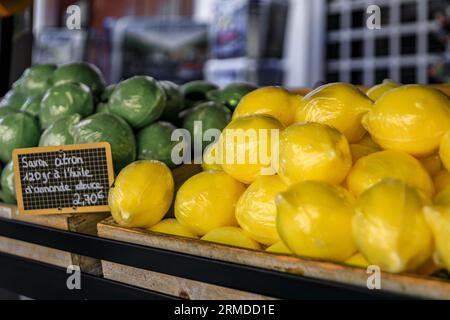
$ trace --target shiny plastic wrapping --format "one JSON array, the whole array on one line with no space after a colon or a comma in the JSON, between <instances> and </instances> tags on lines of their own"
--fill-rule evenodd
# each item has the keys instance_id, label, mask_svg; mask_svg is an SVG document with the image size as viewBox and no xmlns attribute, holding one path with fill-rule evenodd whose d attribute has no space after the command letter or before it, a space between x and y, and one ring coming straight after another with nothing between
<instances>
[{"instance_id":1,"label":"shiny plastic wrapping","mask_svg":"<svg viewBox=\"0 0 450 320\"><path fill-rule=\"evenodd\" d=\"M149 228L161 221L171 206L174 194L174 181L170 170L163 162L148 160L144 160L134 162L123 169L116 178L115 182L109 193L109 204L113 218L118 224L128 227L134 227Z\"/></svg>"},{"instance_id":2,"label":"shiny plastic wrapping","mask_svg":"<svg viewBox=\"0 0 450 320\"><path fill-rule=\"evenodd\" d=\"M237 222L235 216L235 210L236 204L242 194L245 190L245 186L222 171L208 171L195 175L186 181L177 192L174 209L175 209L175 216L178 221L197 235L202 236L214 229L225 226L237 226Z\"/></svg>"},{"instance_id":3,"label":"shiny plastic wrapping","mask_svg":"<svg viewBox=\"0 0 450 320\"><path fill-rule=\"evenodd\" d=\"M0 201L9 204L16 204L16 199L15 180L13 166L13 162L11 161L4 167L1 173L0 180Z\"/></svg>"},{"instance_id":4,"label":"shiny plastic wrapping","mask_svg":"<svg viewBox=\"0 0 450 320\"><path fill-rule=\"evenodd\" d=\"M53 85L57 85L66 82L74 82L81 83L89 87L90 89L95 95L100 96L105 88L105 82L103 78L99 69L94 65L88 63L82 62L75 63L71 63L63 65L59 67L53 72L52 79Z\"/></svg>"},{"instance_id":5,"label":"shiny plastic wrapping","mask_svg":"<svg viewBox=\"0 0 450 320\"><path fill-rule=\"evenodd\" d=\"M360 194L385 178L394 178L405 182L410 185L418 188L424 192L428 197L432 197L435 191L433 182L428 173L418 160L406 153L398 151L386 150L371 154L358 160L351 170L347 177L347 187L355 196L359 196Z\"/></svg>"},{"instance_id":6,"label":"shiny plastic wrapping","mask_svg":"<svg viewBox=\"0 0 450 320\"><path fill-rule=\"evenodd\" d=\"M365 192L358 198L355 209L355 215L353 219L353 234L359 250L366 259L372 264L379 266L383 271L394 272L413 271L429 259L432 253L433 247L432 233L425 220L422 209L424 205L429 204L429 200L415 188L409 186L401 181L388 178L383 180Z\"/></svg>"},{"instance_id":7,"label":"shiny plastic wrapping","mask_svg":"<svg viewBox=\"0 0 450 320\"><path fill-rule=\"evenodd\" d=\"M43 147L50 146L59 146L72 144L74 143L73 130L73 126L80 122L82 117L78 114L70 114L72 115L65 116L59 119L49 126L42 134L39 142L39 146Z\"/></svg>"},{"instance_id":8,"label":"shiny plastic wrapping","mask_svg":"<svg viewBox=\"0 0 450 320\"><path fill-rule=\"evenodd\" d=\"M187 228L180 224L176 219L172 218L168 218L163 220L152 226L149 230L155 232L174 235L184 237L193 238L197 239L198 237Z\"/></svg>"},{"instance_id":9,"label":"shiny plastic wrapping","mask_svg":"<svg viewBox=\"0 0 450 320\"><path fill-rule=\"evenodd\" d=\"M450 131L448 131L444 136L442 139L440 146L439 154L442 161L445 167L449 172L450 170Z\"/></svg>"},{"instance_id":10,"label":"shiny plastic wrapping","mask_svg":"<svg viewBox=\"0 0 450 320\"><path fill-rule=\"evenodd\" d=\"M39 95L37 96L33 96L28 98L19 110L26 112L31 115L34 116L39 116L40 110L40 104L42 100L43 96Z\"/></svg>"},{"instance_id":11,"label":"shiny plastic wrapping","mask_svg":"<svg viewBox=\"0 0 450 320\"><path fill-rule=\"evenodd\" d=\"M442 93L435 89L417 85L408 85L391 90L386 93L376 101L372 109L363 119L363 125L371 135L374 141L383 148L406 152L415 156L425 156L436 152L443 136L450 128L450 100Z\"/></svg>"},{"instance_id":12,"label":"shiny plastic wrapping","mask_svg":"<svg viewBox=\"0 0 450 320\"><path fill-rule=\"evenodd\" d=\"M4 115L0 119L0 160L3 164L12 160L12 151L17 148L24 148L37 146L39 140L40 132L39 125L35 118L28 114L23 112L15 112Z\"/></svg>"},{"instance_id":13,"label":"shiny plastic wrapping","mask_svg":"<svg viewBox=\"0 0 450 320\"><path fill-rule=\"evenodd\" d=\"M21 77L12 85L14 89L29 97L32 96L40 96L44 95L47 90L52 86L52 79L53 73L56 69L56 66L51 64L41 64L32 66L25 70Z\"/></svg>"},{"instance_id":14,"label":"shiny plastic wrapping","mask_svg":"<svg viewBox=\"0 0 450 320\"><path fill-rule=\"evenodd\" d=\"M280 134L284 129L283 125L276 119L272 116L259 114L235 119L223 130L219 143L219 158L223 156L223 162L222 167L224 171L236 179L246 184L250 184L258 177L270 171L274 171L275 167L273 161L272 151L276 150L272 144L277 142L272 140L272 133Z\"/></svg>"},{"instance_id":15,"label":"shiny plastic wrapping","mask_svg":"<svg viewBox=\"0 0 450 320\"><path fill-rule=\"evenodd\" d=\"M450 273L450 203L445 206L428 206L424 208L425 217L432 230L434 238L435 248L434 260L437 265L445 267Z\"/></svg>"},{"instance_id":16,"label":"shiny plastic wrapping","mask_svg":"<svg viewBox=\"0 0 450 320\"><path fill-rule=\"evenodd\" d=\"M211 242L223 244L231 246L239 247L256 250L262 249L258 242L257 242L247 235L241 228L237 227L229 226L225 226L214 229L210 231L200 239Z\"/></svg>"},{"instance_id":17,"label":"shiny plastic wrapping","mask_svg":"<svg viewBox=\"0 0 450 320\"><path fill-rule=\"evenodd\" d=\"M39 117L42 129L46 129L61 117L77 113L84 117L88 116L94 112L94 106L92 94L88 87L82 84L74 83L63 83L53 87L47 91L41 102Z\"/></svg>"},{"instance_id":18,"label":"shiny plastic wrapping","mask_svg":"<svg viewBox=\"0 0 450 320\"><path fill-rule=\"evenodd\" d=\"M246 190L237 203L236 212L236 218L240 226L255 240L266 245L271 245L280 240L278 234L276 226L276 219L277 211L275 203L275 198L278 193L287 190L287 185L277 175L272 176L262 176L256 179Z\"/></svg>"},{"instance_id":19,"label":"shiny plastic wrapping","mask_svg":"<svg viewBox=\"0 0 450 320\"><path fill-rule=\"evenodd\" d=\"M352 165L352 157L348 142L344 135L337 130L329 126L317 123L300 123L289 127L284 130L280 137L280 157L278 173L284 182L289 185L308 180L313 180L324 181L336 184L340 184L344 180Z\"/></svg>"},{"instance_id":20,"label":"shiny plastic wrapping","mask_svg":"<svg viewBox=\"0 0 450 320\"><path fill-rule=\"evenodd\" d=\"M115 172L119 172L124 167L136 159L136 147L135 138L132 130L126 122L120 118L111 114L103 113L90 116L73 126L74 144L104 142L108 142L111 146Z\"/></svg>"},{"instance_id":21,"label":"shiny plastic wrapping","mask_svg":"<svg viewBox=\"0 0 450 320\"><path fill-rule=\"evenodd\" d=\"M214 101L221 103L231 110L231 111L235 110L235 109L243 97L249 93L257 89L257 87L253 85L245 83L231 83L223 88L211 91L209 91L206 95L209 100Z\"/></svg>"},{"instance_id":22,"label":"shiny plastic wrapping","mask_svg":"<svg viewBox=\"0 0 450 320\"><path fill-rule=\"evenodd\" d=\"M439 193L449 186L450 186L450 172L444 169L442 170L441 170L436 174L435 174L433 178L436 191L436 193Z\"/></svg>"},{"instance_id":23,"label":"shiny plastic wrapping","mask_svg":"<svg viewBox=\"0 0 450 320\"><path fill-rule=\"evenodd\" d=\"M276 197L277 213L277 225L279 236L283 242L295 255L334 261L343 261L347 259L357 251L356 245L353 240L351 223L354 212L354 199L344 188L319 181L307 181L292 186L286 191L281 193Z\"/></svg>"},{"instance_id":24,"label":"shiny plastic wrapping","mask_svg":"<svg viewBox=\"0 0 450 320\"><path fill-rule=\"evenodd\" d=\"M316 122L328 125L337 129L344 134L350 143L354 143L360 140L366 132L361 123L361 119L372 107L372 101L354 86L349 84L339 83L332 83L320 87L312 91L304 97L296 112L295 119L296 122Z\"/></svg>"},{"instance_id":25,"label":"shiny plastic wrapping","mask_svg":"<svg viewBox=\"0 0 450 320\"><path fill-rule=\"evenodd\" d=\"M137 144L137 158L140 160L158 160L163 162L171 168L177 166L173 163L171 155L173 147L181 142L178 141L172 141L171 136L176 127L167 122L159 121L148 126L140 130L136 136Z\"/></svg>"},{"instance_id":26,"label":"shiny plastic wrapping","mask_svg":"<svg viewBox=\"0 0 450 320\"><path fill-rule=\"evenodd\" d=\"M108 102L110 112L119 116L126 120L133 128L142 128L158 120L163 113L166 101L166 97L164 92L160 85L152 78L147 76L134 76L118 84L114 90Z\"/></svg>"},{"instance_id":27,"label":"shiny plastic wrapping","mask_svg":"<svg viewBox=\"0 0 450 320\"><path fill-rule=\"evenodd\" d=\"M257 89L244 96L239 103L233 114L233 120L250 115L261 114L269 115L277 119L285 126L291 125L294 121L295 113L301 101L302 97L296 94L292 94L284 88L271 86L273 87L265 87Z\"/></svg>"}]
</instances>

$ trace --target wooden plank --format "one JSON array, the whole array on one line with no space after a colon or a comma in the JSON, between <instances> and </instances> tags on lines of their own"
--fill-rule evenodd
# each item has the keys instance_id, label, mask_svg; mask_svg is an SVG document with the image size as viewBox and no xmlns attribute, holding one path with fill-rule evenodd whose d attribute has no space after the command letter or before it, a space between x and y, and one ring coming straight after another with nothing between
<instances>
[{"instance_id":1,"label":"wooden plank","mask_svg":"<svg viewBox=\"0 0 450 320\"><path fill-rule=\"evenodd\" d=\"M75 265L79 266L81 271L98 275L102 273L100 260L67 252L14 239L4 237L0 237L0 251L46 263L66 268L71 265ZM109 213L70 214L52 215L20 215L17 206L4 204L0 203L0 217L10 219L18 220L58 229L96 235L96 224L107 217Z\"/></svg>"},{"instance_id":2,"label":"wooden plank","mask_svg":"<svg viewBox=\"0 0 450 320\"><path fill-rule=\"evenodd\" d=\"M166 294L190 300L270 300L271 298L260 295L218 286L164 274L141 269L110 262L106 261L102 261L103 274L105 278L129 284L135 286Z\"/></svg>"},{"instance_id":3,"label":"wooden plank","mask_svg":"<svg viewBox=\"0 0 450 320\"><path fill-rule=\"evenodd\" d=\"M367 283L369 275L365 269L353 267L341 264L283 255L226 246L203 241L156 233L141 229L133 228L124 228L117 225L111 217L101 222L97 226L99 236L177 252L246 265L319 279L337 282L363 287L367 287ZM443 279L411 274L394 274L383 272L381 276L381 289L397 293L431 299L450 299L450 282Z\"/></svg>"}]
</instances>

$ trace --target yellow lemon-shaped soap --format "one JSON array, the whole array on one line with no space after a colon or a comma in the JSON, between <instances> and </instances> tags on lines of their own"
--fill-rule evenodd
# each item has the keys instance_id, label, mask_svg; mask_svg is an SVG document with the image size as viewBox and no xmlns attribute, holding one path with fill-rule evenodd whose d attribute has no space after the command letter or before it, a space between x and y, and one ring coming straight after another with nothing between
<instances>
[{"instance_id":1,"label":"yellow lemon-shaped soap","mask_svg":"<svg viewBox=\"0 0 450 320\"><path fill-rule=\"evenodd\" d=\"M345 136L336 129L319 123L299 123L286 128L281 135L280 140L279 176L289 185L308 180L313 180L324 181L336 184L340 184L346 177L352 165L352 158L349 145Z\"/></svg>"},{"instance_id":2,"label":"yellow lemon-shaped soap","mask_svg":"<svg viewBox=\"0 0 450 320\"><path fill-rule=\"evenodd\" d=\"M241 183L222 171L208 171L197 174L186 181L177 192L174 208L176 218L181 224L197 235L202 236L213 229L224 226L234 226L238 224L235 218L235 210L236 204L239 198L245 190L245 186Z\"/></svg>"},{"instance_id":3,"label":"yellow lemon-shaped soap","mask_svg":"<svg viewBox=\"0 0 450 320\"><path fill-rule=\"evenodd\" d=\"M444 265L449 272L450 270L450 204L446 206L438 206L434 207L428 206L424 208L425 217L431 228L433 233L436 250L436 254L434 256L435 263L438 265Z\"/></svg>"},{"instance_id":4,"label":"yellow lemon-shaped soap","mask_svg":"<svg viewBox=\"0 0 450 320\"><path fill-rule=\"evenodd\" d=\"M361 124L362 117L371 109L373 102L363 93L356 87L350 84L340 83L332 83L320 87L312 91L303 98L296 113L295 122L316 122L328 125L337 129L344 134L350 143L358 142L364 135L366 131Z\"/></svg>"},{"instance_id":5,"label":"yellow lemon-shaped soap","mask_svg":"<svg viewBox=\"0 0 450 320\"><path fill-rule=\"evenodd\" d=\"M258 242L257 242L247 235L241 228L237 227L228 226L214 229L210 231L201 238L201 240L233 246L256 250L262 249Z\"/></svg>"},{"instance_id":6,"label":"yellow lemon-shaped soap","mask_svg":"<svg viewBox=\"0 0 450 320\"><path fill-rule=\"evenodd\" d=\"M368 155L382 150L381 149L380 147L374 143L369 134L366 134L361 140L356 143L350 144L350 149L352 156L352 162L355 163L361 158Z\"/></svg>"},{"instance_id":7,"label":"yellow lemon-shaped soap","mask_svg":"<svg viewBox=\"0 0 450 320\"><path fill-rule=\"evenodd\" d=\"M279 136L284 127L277 119L267 115L255 115L235 119L222 132L219 142L219 154L223 160L222 169L227 173L236 179L246 184L249 184L262 175L276 174L272 164L278 160L278 143Z\"/></svg>"},{"instance_id":8,"label":"yellow lemon-shaped soap","mask_svg":"<svg viewBox=\"0 0 450 320\"><path fill-rule=\"evenodd\" d=\"M180 224L177 220L172 218L168 218L161 221L150 228L149 230L155 232L174 235L191 238L196 238L198 237L187 228Z\"/></svg>"},{"instance_id":9,"label":"yellow lemon-shaped soap","mask_svg":"<svg viewBox=\"0 0 450 320\"><path fill-rule=\"evenodd\" d=\"M218 150L218 144L217 142L213 144L208 146L205 150L203 154L203 156L202 167L204 171L208 171L213 170L218 171L222 170L222 165L221 167L222 160L217 156L219 155Z\"/></svg>"},{"instance_id":10,"label":"yellow lemon-shaped soap","mask_svg":"<svg viewBox=\"0 0 450 320\"><path fill-rule=\"evenodd\" d=\"M441 92L435 89L429 87L418 85L406 85L389 91L382 95L375 103L372 109L363 119L363 125L369 132L375 142L383 148L406 152L415 156L423 156L432 154L437 150L443 136L450 128L450 103L448 98Z\"/></svg>"},{"instance_id":11,"label":"yellow lemon-shaped soap","mask_svg":"<svg viewBox=\"0 0 450 320\"><path fill-rule=\"evenodd\" d=\"M434 201L437 205L441 205L450 206L450 185L449 185L439 193L437 195L434 200Z\"/></svg>"},{"instance_id":12,"label":"yellow lemon-shaped soap","mask_svg":"<svg viewBox=\"0 0 450 320\"><path fill-rule=\"evenodd\" d=\"M369 89L366 93L369 98L373 101L375 101L380 97L386 92L390 90L401 86L401 84L394 82L393 82L388 79L386 79L380 84L374 86Z\"/></svg>"},{"instance_id":13,"label":"yellow lemon-shaped soap","mask_svg":"<svg viewBox=\"0 0 450 320\"><path fill-rule=\"evenodd\" d=\"M171 171L164 163L152 160L141 160L131 164L122 169L115 180L114 187L111 188L109 194L109 204L112 216L117 223L123 226L149 228L161 220L167 212L171 205L174 193L174 183Z\"/></svg>"},{"instance_id":14,"label":"yellow lemon-shaped soap","mask_svg":"<svg viewBox=\"0 0 450 320\"><path fill-rule=\"evenodd\" d=\"M444 169L435 174L433 178L436 191L436 193L440 193L441 192L450 185L450 172Z\"/></svg>"},{"instance_id":15,"label":"yellow lemon-shaped soap","mask_svg":"<svg viewBox=\"0 0 450 320\"><path fill-rule=\"evenodd\" d=\"M260 88L249 93L243 97L235 110L233 114L233 120L242 117L258 114L263 114L270 115L279 120L283 125L287 126L293 123L296 110L302 98L301 96L292 93L281 87L271 86Z\"/></svg>"},{"instance_id":16,"label":"yellow lemon-shaped soap","mask_svg":"<svg viewBox=\"0 0 450 320\"><path fill-rule=\"evenodd\" d=\"M357 267L366 268L371 264L367 261L367 260L362 254L358 252L346 260L345 259L345 264Z\"/></svg>"},{"instance_id":17,"label":"yellow lemon-shaped soap","mask_svg":"<svg viewBox=\"0 0 450 320\"><path fill-rule=\"evenodd\" d=\"M279 241L274 244L270 246L266 249L266 252L283 254L292 255L292 253L286 246L282 241Z\"/></svg>"},{"instance_id":18,"label":"yellow lemon-shaped soap","mask_svg":"<svg viewBox=\"0 0 450 320\"><path fill-rule=\"evenodd\" d=\"M314 181L307 181L292 186L286 191L279 194L276 199L277 209L277 226L279 235L285 245L296 255L329 260L336 261L344 261L357 251L351 230L351 223L354 212L353 207L353 198L345 189L324 182Z\"/></svg>"},{"instance_id":19,"label":"yellow lemon-shaped soap","mask_svg":"<svg viewBox=\"0 0 450 320\"><path fill-rule=\"evenodd\" d=\"M347 180L347 187L355 196L359 196L360 194L385 178L394 178L405 182L422 190L427 196L431 197L434 193L434 187L433 182L428 173L418 160L406 153L397 151L386 150L371 154L358 160L348 175Z\"/></svg>"},{"instance_id":20,"label":"yellow lemon-shaped soap","mask_svg":"<svg viewBox=\"0 0 450 320\"><path fill-rule=\"evenodd\" d=\"M279 240L276 224L276 212L275 197L278 193L287 190L287 185L276 175L272 176L262 176L256 179L246 190L239 200L236 209L236 218L240 226L247 232L250 237L263 244L268 245L272 245Z\"/></svg>"},{"instance_id":21,"label":"yellow lemon-shaped soap","mask_svg":"<svg viewBox=\"0 0 450 320\"><path fill-rule=\"evenodd\" d=\"M440 157L438 153L425 157L421 158L418 159L429 174L432 177L439 173L442 168L442 163Z\"/></svg>"},{"instance_id":22,"label":"yellow lemon-shaped soap","mask_svg":"<svg viewBox=\"0 0 450 320\"><path fill-rule=\"evenodd\" d=\"M414 270L425 262L431 256L433 244L431 231L426 222L422 210L423 206L429 203L419 190L399 180L385 179L363 193L357 200L353 222L353 234L359 250L370 263L379 266L383 271L400 272Z\"/></svg>"},{"instance_id":23,"label":"yellow lemon-shaped soap","mask_svg":"<svg viewBox=\"0 0 450 320\"><path fill-rule=\"evenodd\" d=\"M450 170L450 131L444 135L440 145L440 149L439 151L440 157L445 167L449 172Z\"/></svg>"}]
</instances>

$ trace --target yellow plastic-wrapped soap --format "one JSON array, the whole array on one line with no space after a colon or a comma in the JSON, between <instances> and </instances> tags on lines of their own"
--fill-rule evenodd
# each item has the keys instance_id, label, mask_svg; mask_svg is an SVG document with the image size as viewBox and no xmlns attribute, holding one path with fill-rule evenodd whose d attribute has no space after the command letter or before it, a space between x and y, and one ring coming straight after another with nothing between
<instances>
[{"instance_id":1,"label":"yellow plastic-wrapped soap","mask_svg":"<svg viewBox=\"0 0 450 320\"><path fill-rule=\"evenodd\" d=\"M248 234L251 237L257 241L266 245L272 245L279 240L276 224L276 217L277 211L275 203L275 197L278 193L287 189L287 185L277 176L262 176L258 178L251 184L240 198L237 204L236 211L236 217L239 224Z\"/></svg>"},{"instance_id":2,"label":"yellow plastic-wrapped soap","mask_svg":"<svg viewBox=\"0 0 450 320\"><path fill-rule=\"evenodd\" d=\"M373 101L375 101L385 93L390 90L401 86L401 84L392 81L388 79L385 79L382 83L374 86L369 89L366 93L369 98Z\"/></svg>"},{"instance_id":3,"label":"yellow plastic-wrapped soap","mask_svg":"<svg viewBox=\"0 0 450 320\"><path fill-rule=\"evenodd\" d=\"M277 159L278 154L272 152L278 151L277 146L279 136L284 128L282 124L272 116L264 115L253 115L235 119L223 130L219 142L219 154L223 160L222 169L227 173L236 179L246 184L250 184L258 177L262 175L275 174L275 170L273 161Z\"/></svg>"},{"instance_id":4,"label":"yellow plastic-wrapped soap","mask_svg":"<svg viewBox=\"0 0 450 320\"><path fill-rule=\"evenodd\" d=\"M312 91L304 97L296 113L295 122L316 122L328 125L337 129L344 134L350 143L354 143L360 140L364 135L366 131L361 124L362 117L371 109L373 102L356 87L350 84L340 83L332 83L320 87Z\"/></svg>"},{"instance_id":5,"label":"yellow plastic-wrapped soap","mask_svg":"<svg viewBox=\"0 0 450 320\"><path fill-rule=\"evenodd\" d=\"M172 218L168 218L161 221L150 228L149 230L152 231L160 233L175 235L183 237L193 238L197 238L198 237L194 234L187 228L180 224L177 220Z\"/></svg>"},{"instance_id":6,"label":"yellow plastic-wrapped soap","mask_svg":"<svg viewBox=\"0 0 450 320\"><path fill-rule=\"evenodd\" d=\"M259 114L264 114L272 116L280 121L283 125L287 126L293 123L296 110L302 98L301 96L291 93L285 89L280 87L269 86L269 87L260 88L249 93L243 97L235 110L233 114L233 120L242 117Z\"/></svg>"},{"instance_id":7,"label":"yellow plastic-wrapped soap","mask_svg":"<svg viewBox=\"0 0 450 320\"><path fill-rule=\"evenodd\" d=\"M192 177L185 182L177 192L174 208L176 218L180 223L196 235L203 236L208 232L219 227L226 226L236 226L235 210L236 204L239 198L245 190L245 186L241 183L222 171L207 171L198 174Z\"/></svg>"},{"instance_id":8,"label":"yellow plastic-wrapped soap","mask_svg":"<svg viewBox=\"0 0 450 320\"><path fill-rule=\"evenodd\" d=\"M352 158L348 142L344 135L337 130L329 126L317 123L300 123L291 126L285 129L280 138L280 158L278 174L289 185L308 180L324 181L336 184L340 184L346 177L352 165Z\"/></svg>"},{"instance_id":9,"label":"yellow plastic-wrapped soap","mask_svg":"<svg viewBox=\"0 0 450 320\"><path fill-rule=\"evenodd\" d=\"M292 186L286 191L279 194L276 199L277 209L277 226L280 237L285 244L295 255L337 261L344 261L357 251L355 243L352 236L351 223L354 212L353 207L353 198L345 189L324 182L314 181L307 181Z\"/></svg>"},{"instance_id":10,"label":"yellow plastic-wrapped soap","mask_svg":"<svg viewBox=\"0 0 450 320\"><path fill-rule=\"evenodd\" d=\"M237 227L228 226L214 229L210 231L201 238L201 240L223 244L238 247L256 250L262 249L258 242L249 237L241 228Z\"/></svg>"},{"instance_id":11,"label":"yellow plastic-wrapped soap","mask_svg":"<svg viewBox=\"0 0 450 320\"><path fill-rule=\"evenodd\" d=\"M362 194L357 200L353 222L353 234L359 250L371 263L380 267L383 271L400 272L414 270L424 263L431 255L433 248L433 243L431 231L426 222L422 210L423 206L430 203L421 192L399 180L389 179L384 179Z\"/></svg>"},{"instance_id":12,"label":"yellow plastic-wrapped soap","mask_svg":"<svg viewBox=\"0 0 450 320\"><path fill-rule=\"evenodd\" d=\"M428 173L418 160L406 153L397 151L387 150L371 154L358 160L348 175L347 180L347 187L355 196L359 196L360 194L385 178L394 178L405 182L422 190L427 196L431 197L434 193L434 185Z\"/></svg>"},{"instance_id":13,"label":"yellow plastic-wrapped soap","mask_svg":"<svg viewBox=\"0 0 450 320\"><path fill-rule=\"evenodd\" d=\"M272 253L276 253L283 254L292 255L292 253L286 246L282 241L279 241L267 248L266 251Z\"/></svg>"},{"instance_id":14,"label":"yellow plastic-wrapped soap","mask_svg":"<svg viewBox=\"0 0 450 320\"><path fill-rule=\"evenodd\" d=\"M418 85L406 85L389 91L382 95L375 103L372 109L364 117L362 122L364 126L371 135L374 141L383 148L406 152L415 156L425 156L434 153L439 147L442 137L450 128L450 100L440 91L429 87Z\"/></svg>"},{"instance_id":15,"label":"yellow plastic-wrapped soap","mask_svg":"<svg viewBox=\"0 0 450 320\"><path fill-rule=\"evenodd\" d=\"M346 260L345 259L345 264L357 267L366 268L371 264L367 261L367 260L360 252L357 253Z\"/></svg>"},{"instance_id":16,"label":"yellow plastic-wrapped soap","mask_svg":"<svg viewBox=\"0 0 450 320\"><path fill-rule=\"evenodd\" d=\"M203 156L202 167L204 171L208 171L213 170L218 171L222 170L222 166L221 165L222 161L218 156L218 144L217 142L213 144L208 146L205 150Z\"/></svg>"},{"instance_id":17,"label":"yellow plastic-wrapped soap","mask_svg":"<svg viewBox=\"0 0 450 320\"><path fill-rule=\"evenodd\" d=\"M435 174L433 178L436 191L436 193L440 193L441 192L450 185L450 172L444 169Z\"/></svg>"},{"instance_id":18,"label":"yellow plastic-wrapped soap","mask_svg":"<svg viewBox=\"0 0 450 320\"><path fill-rule=\"evenodd\" d=\"M440 150L439 153L442 161L447 170L450 171L450 131L443 136L440 146Z\"/></svg>"},{"instance_id":19,"label":"yellow plastic-wrapped soap","mask_svg":"<svg viewBox=\"0 0 450 320\"><path fill-rule=\"evenodd\" d=\"M433 232L436 249L436 254L434 255L434 259L436 264L445 266L448 271L450 271L450 204L446 206L425 207L424 210L426 219L430 226Z\"/></svg>"},{"instance_id":20,"label":"yellow plastic-wrapped soap","mask_svg":"<svg viewBox=\"0 0 450 320\"><path fill-rule=\"evenodd\" d=\"M171 171L164 163L158 161L148 160L137 161L125 167L116 178L115 182L109 193L109 204L112 216L117 223L123 226L149 228L161 220L167 212L171 205L174 193L174 183Z\"/></svg>"}]
</instances>

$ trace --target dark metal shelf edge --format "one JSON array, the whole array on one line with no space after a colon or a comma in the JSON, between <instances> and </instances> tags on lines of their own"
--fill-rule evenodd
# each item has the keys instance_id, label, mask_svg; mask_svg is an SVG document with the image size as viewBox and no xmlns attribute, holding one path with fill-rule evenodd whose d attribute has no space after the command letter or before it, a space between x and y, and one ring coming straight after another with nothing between
<instances>
[{"instance_id":1,"label":"dark metal shelf edge","mask_svg":"<svg viewBox=\"0 0 450 320\"><path fill-rule=\"evenodd\" d=\"M0 253L0 287L9 291L35 299L56 299L60 300L71 299L81 299L96 300L109 299L113 300L118 299L122 300L126 299L147 300L164 300L175 299L174 297L131 286L85 273L81 273L81 289L77 289L69 290L66 285L67 279L70 275L63 268L3 253Z\"/></svg>"},{"instance_id":2,"label":"dark metal shelf edge","mask_svg":"<svg viewBox=\"0 0 450 320\"><path fill-rule=\"evenodd\" d=\"M19 221L0 218L0 235L7 237L103 260L184 278L273 297L287 299L400 299L409 297L399 295L384 291L367 289L333 282L297 276L289 274L210 259L124 242L83 234L55 229Z\"/></svg>"}]
</instances>

